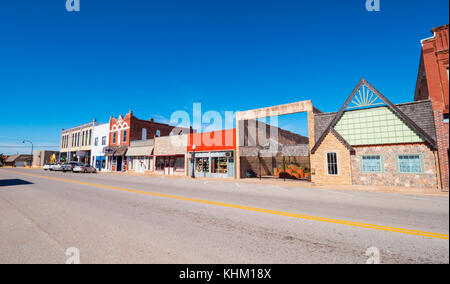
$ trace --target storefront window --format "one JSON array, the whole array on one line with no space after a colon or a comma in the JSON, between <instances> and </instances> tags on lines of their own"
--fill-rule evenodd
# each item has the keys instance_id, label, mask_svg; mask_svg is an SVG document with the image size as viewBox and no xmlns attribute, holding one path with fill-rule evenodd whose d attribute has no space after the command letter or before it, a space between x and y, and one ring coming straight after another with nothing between
<instances>
[{"instance_id":1,"label":"storefront window","mask_svg":"<svg viewBox=\"0 0 450 284\"><path fill-rule=\"evenodd\" d=\"M180 171L184 170L184 161L185 163L184 157L176 157L175 162L175 170Z\"/></svg>"},{"instance_id":2,"label":"storefront window","mask_svg":"<svg viewBox=\"0 0 450 284\"><path fill-rule=\"evenodd\" d=\"M209 171L209 158L196 158L196 167L195 165L196 172L203 173L208 173Z\"/></svg>"},{"instance_id":3,"label":"storefront window","mask_svg":"<svg viewBox=\"0 0 450 284\"><path fill-rule=\"evenodd\" d=\"M159 171L163 171L164 169L164 158L162 157L157 157L156 160L156 170Z\"/></svg>"},{"instance_id":4,"label":"storefront window","mask_svg":"<svg viewBox=\"0 0 450 284\"><path fill-rule=\"evenodd\" d=\"M226 157L214 157L216 158L212 158L211 167L211 171L212 173L227 174L228 172L228 161Z\"/></svg>"}]
</instances>

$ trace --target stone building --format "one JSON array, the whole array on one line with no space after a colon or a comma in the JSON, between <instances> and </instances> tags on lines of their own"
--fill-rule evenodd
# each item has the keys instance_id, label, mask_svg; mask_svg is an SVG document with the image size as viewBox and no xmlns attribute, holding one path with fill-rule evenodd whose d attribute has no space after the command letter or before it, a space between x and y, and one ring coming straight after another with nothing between
<instances>
[{"instance_id":1,"label":"stone building","mask_svg":"<svg viewBox=\"0 0 450 284\"><path fill-rule=\"evenodd\" d=\"M414 101L427 100L431 100L433 109L437 140L440 179L442 189L449 191L449 25L449 24L432 29L433 36L421 41L422 49L416 86Z\"/></svg>"},{"instance_id":2,"label":"stone building","mask_svg":"<svg viewBox=\"0 0 450 284\"><path fill-rule=\"evenodd\" d=\"M394 105L363 78L337 113L316 113L314 118L315 138L315 144L311 151L311 160L312 182L319 184L397 186L404 187L438 188L437 154L436 133L434 123L432 103L428 100Z\"/></svg>"}]
</instances>

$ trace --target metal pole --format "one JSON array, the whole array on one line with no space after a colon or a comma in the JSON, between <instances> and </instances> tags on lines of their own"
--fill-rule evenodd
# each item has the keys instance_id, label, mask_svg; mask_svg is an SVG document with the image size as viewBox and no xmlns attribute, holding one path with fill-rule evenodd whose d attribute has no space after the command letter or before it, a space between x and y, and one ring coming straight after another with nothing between
<instances>
[{"instance_id":1,"label":"metal pole","mask_svg":"<svg viewBox=\"0 0 450 284\"><path fill-rule=\"evenodd\" d=\"M260 149L258 149L258 155L259 171L259 178L261 181L262 177L261 164Z\"/></svg>"},{"instance_id":2,"label":"metal pole","mask_svg":"<svg viewBox=\"0 0 450 284\"><path fill-rule=\"evenodd\" d=\"M31 144L31 163L29 167L31 168L33 163L33 151L34 147L33 143L29 140L23 140L23 143L26 143L27 142Z\"/></svg>"},{"instance_id":3,"label":"metal pole","mask_svg":"<svg viewBox=\"0 0 450 284\"><path fill-rule=\"evenodd\" d=\"M191 176L194 180L195 178L195 148L194 146L192 157L192 172Z\"/></svg>"}]
</instances>

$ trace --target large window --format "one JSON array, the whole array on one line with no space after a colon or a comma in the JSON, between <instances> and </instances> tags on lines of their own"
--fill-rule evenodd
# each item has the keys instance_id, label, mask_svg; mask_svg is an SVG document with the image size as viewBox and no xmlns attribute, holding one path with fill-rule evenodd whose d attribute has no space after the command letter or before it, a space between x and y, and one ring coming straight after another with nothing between
<instances>
[{"instance_id":1,"label":"large window","mask_svg":"<svg viewBox=\"0 0 450 284\"><path fill-rule=\"evenodd\" d=\"M98 146L99 139L97 136L94 141L94 146Z\"/></svg>"},{"instance_id":2,"label":"large window","mask_svg":"<svg viewBox=\"0 0 450 284\"><path fill-rule=\"evenodd\" d=\"M214 173L227 174L228 172L228 161L226 157L213 157L211 163L211 172Z\"/></svg>"},{"instance_id":3,"label":"large window","mask_svg":"<svg viewBox=\"0 0 450 284\"><path fill-rule=\"evenodd\" d=\"M423 173L423 159L421 155L417 154L414 154L410 155L398 155L398 171L401 173Z\"/></svg>"},{"instance_id":4,"label":"large window","mask_svg":"<svg viewBox=\"0 0 450 284\"><path fill-rule=\"evenodd\" d=\"M382 172L382 160L380 155L372 155L370 156L362 156L361 159L361 172L366 173L378 173Z\"/></svg>"},{"instance_id":5,"label":"large window","mask_svg":"<svg viewBox=\"0 0 450 284\"><path fill-rule=\"evenodd\" d=\"M123 142L126 142L127 140L127 130L124 130L123 135Z\"/></svg>"},{"instance_id":6,"label":"large window","mask_svg":"<svg viewBox=\"0 0 450 284\"><path fill-rule=\"evenodd\" d=\"M331 175L338 175L338 168L337 157L337 153L327 153L327 160L328 174Z\"/></svg>"},{"instance_id":7,"label":"large window","mask_svg":"<svg viewBox=\"0 0 450 284\"><path fill-rule=\"evenodd\" d=\"M196 160L195 171L201 173L209 173L209 158L196 158Z\"/></svg>"},{"instance_id":8,"label":"large window","mask_svg":"<svg viewBox=\"0 0 450 284\"><path fill-rule=\"evenodd\" d=\"M148 129L144 128L142 130L142 140L146 140L147 138L147 130Z\"/></svg>"},{"instance_id":9,"label":"large window","mask_svg":"<svg viewBox=\"0 0 450 284\"><path fill-rule=\"evenodd\" d=\"M163 171L165 167L164 164L164 158L162 157L157 157L156 160L156 170L159 171Z\"/></svg>"},{"instance_id":10,"label":"large window","mask_svg":"<svg viewBox=\"0 0 450 284\"><path fill-rule=\"evenodd\" d=\"M103 136L102 139L102 144L103 146L106 145L106 136Z\"/></svg>"},{"instance_id":11,"label":"large window","mask_svg":"<svg viewBox=\"0 0 450 284\"><path fill-rule=\"evenodd\" d=\"M117 143L116 142L117 136L117 132L114 132L113 135L113 144Z\"/></svg>"},{"instance_id":12,"label":"large window","mask_svg":"<svg viewBox=\"0 0 450 284\"><path fill-rule=\"evenodd\" d=\"M184 164L185 160L184 157L176 157L175 160L175 170L178 171L183 171L185 167L185 162Z\"/></svg>"}]
</instances>

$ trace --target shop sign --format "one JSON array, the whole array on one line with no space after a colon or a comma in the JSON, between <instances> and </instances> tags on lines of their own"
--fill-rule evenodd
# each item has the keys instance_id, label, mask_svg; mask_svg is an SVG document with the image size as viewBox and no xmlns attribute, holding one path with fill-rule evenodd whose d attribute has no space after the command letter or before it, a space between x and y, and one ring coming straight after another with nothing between
<instances>
[{"instance_id":1,"label":"shop sign","mask_svg":"<svg viewBox=\"0 0 450 284\"><path fill-rule=\"evenodd\" d=\"M115 151L114 147L111 147L107 146L109 147L104 147L103 152L103 153L112 155L112 153L113 155Z\"/></svg>"}]
</instances>

